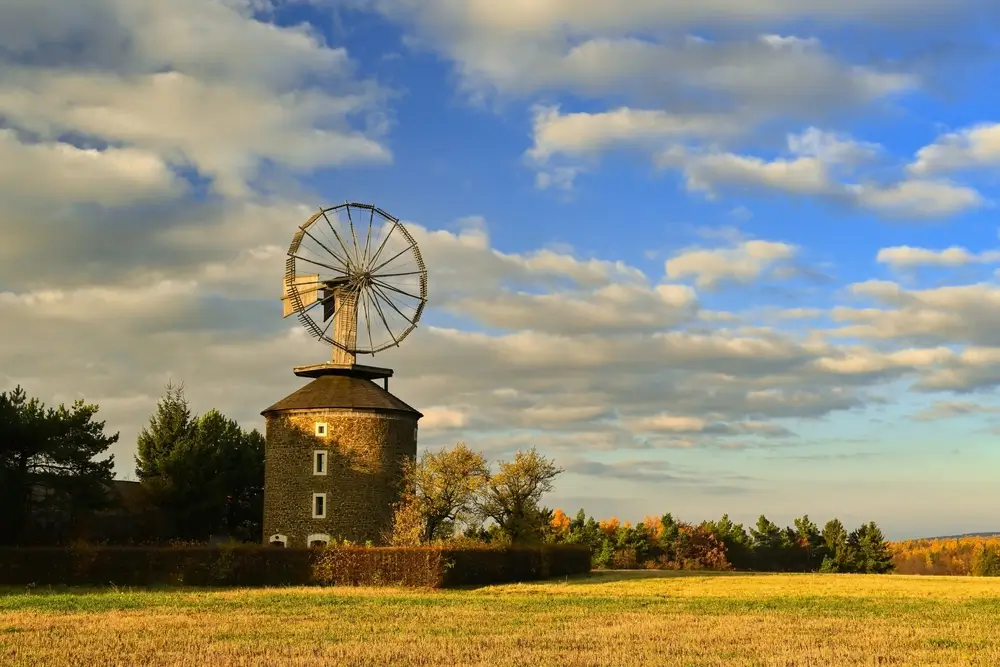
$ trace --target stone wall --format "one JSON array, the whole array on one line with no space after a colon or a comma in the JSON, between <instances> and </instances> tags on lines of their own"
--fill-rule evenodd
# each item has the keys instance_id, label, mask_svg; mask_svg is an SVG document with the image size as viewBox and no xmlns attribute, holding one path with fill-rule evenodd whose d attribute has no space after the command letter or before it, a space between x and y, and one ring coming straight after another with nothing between
<instances>
[{"instance_id":1,"label":"stone wall","mask_svg":"<svg viewBox=\"0 0 1000 667\"><path fill-rule=\"evenodd\" d=\"M332 539L346 539L356 543L372 542L379 544L392 523L392 505L397 501L402 457L415 458L417 415L403 413L337 409L294 410L266 417L265 475L263 537L265 542L274 534L286 535L288 547L307 546L307 536L326 534ZM313 452L324 449L327 453L327 475L313 475ZM326 518L312 518L313 493L326 493ZM328 434L324 437L314 435L317 421L328 424Z\"/></svg>"}]
</instances>

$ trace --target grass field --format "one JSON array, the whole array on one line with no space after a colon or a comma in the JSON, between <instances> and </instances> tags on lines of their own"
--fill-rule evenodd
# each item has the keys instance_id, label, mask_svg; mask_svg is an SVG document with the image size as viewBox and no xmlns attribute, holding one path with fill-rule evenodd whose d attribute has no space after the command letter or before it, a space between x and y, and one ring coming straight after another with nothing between
<instances>
[{"instance_id":1,"label":"grass field","mask_svg":"<svg viewBox=\"0 0 1000 667\"><path fill-rule=\"evenodd\" d=\"M979 578L837 575L636 573L601 573L575 580L438 592L394 589L317 589L121 591L6 591L0 594L0 663L3 667L142 665L158 666L385 665L703 665L739 667L753 665L1000 665L1000 580Z\"/></svg>"}]
</instances>

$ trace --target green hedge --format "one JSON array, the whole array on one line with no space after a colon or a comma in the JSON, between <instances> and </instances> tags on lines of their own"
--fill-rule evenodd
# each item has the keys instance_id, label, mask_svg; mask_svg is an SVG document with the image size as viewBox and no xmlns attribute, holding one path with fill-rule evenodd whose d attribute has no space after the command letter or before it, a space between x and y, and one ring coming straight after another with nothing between
<instances>
[{"instance_id":1,"label":"green hedge","mask_svg":"<svg viewBox=\"0 0 1000 667\"><path fill-rule=\"evenodd\" d=\"M282 549L255 545L243 546L128 547L118 546L94 546L19 548L0 548L0 585L151 586L166 585L189 586L259 586L314 585L448 587L528 581L590 572L590 549L573 545L503 548L385 548L341 547L317 549L301 548Z\"/></svg>"},{"instance_id":2,"label":"green hedge","mask_svg":"<svg viewBox=\"0 0 1000 667\"><path fill-rule=\"evenodd\" d=\"M539 547L473 548L445 550L444 555L448 563L444 578L443 587L482 585L522 581L528 581L588 573L591 569L591 554L588 545L547 545Z\"/></svg>"}]
</instances>

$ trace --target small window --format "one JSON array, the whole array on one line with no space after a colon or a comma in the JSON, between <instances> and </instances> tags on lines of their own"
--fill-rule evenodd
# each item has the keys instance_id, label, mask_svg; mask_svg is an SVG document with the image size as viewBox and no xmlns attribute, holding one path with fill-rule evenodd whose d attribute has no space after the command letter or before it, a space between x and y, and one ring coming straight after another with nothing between
<instances>
[{"instance_id":1,"label":"small window","mask_svg":"<svg viewBox=\"0 0 1000 667\"><path fill-rule=\"evenodd\" d=\"M287 536L280 534L273 534L269 539L269 543L271 546L284 548L287 544Z\"/></svg>"},{"instance_id":2,"label":"small window","mask_svg":"<svg viewBox=\"0 0 1000 667\"><path fill-rule=\"evenodd\" d=\"M327 454L325 450L315 450L314 453L313 463L314 475L327 475Z\"/></svg>"},{"instance_id":3,"label":"small window","mask_svg":"<svg viewBox=\"0 0 1000 667\"><path fill-rule=\"evenodd\" d=\"M315 435L321 437L326 437L328 433L328 427L327 423L323 422L319 422L315 424Z\"/></svg>"},{"instance_id":4,"label":"small window","mask_svg":"<svg viewBox=\"0 0 1000 667\"><path fill-rule=\"evenodd\" d=\"M326 493L313 493L313 518L322 519L326 517Z\"/></svg>"},{"instance_id":5,"label":"small window","mask_svg":"<svg viewBox=\"0 0 1000 667\"><path fill-rule=\"evenodd\" d=\"M414 427L413 438L416 442L417 439L418 429L417 427Z\"/></svg>"},{"instance_id":6,"label":"small window","mask_svg":"<svg viewBox=\"0 0 1000 667\"><path fill-rule=\"evenodd\" d=\"M328 534L312 534L307 537L307 546L312 547L323 547L328 546L330 539Z\"/></svg>"}]
</instances>

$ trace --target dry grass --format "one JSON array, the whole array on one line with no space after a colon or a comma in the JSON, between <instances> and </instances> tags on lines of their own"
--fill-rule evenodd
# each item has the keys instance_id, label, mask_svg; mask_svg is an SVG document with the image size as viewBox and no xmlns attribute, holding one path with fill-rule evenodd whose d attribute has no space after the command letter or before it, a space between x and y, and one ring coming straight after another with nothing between
<instances>
[{"instance_id":1,"label":"dry grass","mask_svg":"<svg viewBox=\"0 0 1000 667\"><path fill-rule=\"evenodd\" d=\"M1000 665L1000 580L942 577L819 575L736 575L651 572L602 574L566 582L497 586L464 591L422 592L393 589L285 589L226 591L9 591L0 597L0 665L7 667L142 665L241 665L259 667L275 665L499 665L702 665L739 667L753 665Z\"/></svg>"}]
</instances>

